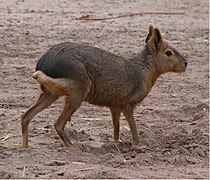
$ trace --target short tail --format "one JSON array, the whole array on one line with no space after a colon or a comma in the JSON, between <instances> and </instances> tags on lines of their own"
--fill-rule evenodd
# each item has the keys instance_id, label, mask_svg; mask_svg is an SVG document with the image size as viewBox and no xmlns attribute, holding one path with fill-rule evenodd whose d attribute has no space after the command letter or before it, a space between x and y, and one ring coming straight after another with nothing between
<instances>
[{"instance_id":1,"label":"short tail","mask_svg":"<svg viewBox=\"0 0 210 180\"><path fill-rule=\"evenodd\" d=\"M69 93L69 89L71 89L73 85L73 81L68 79L62 78L53 78L49 76L48 76L44 73L43 72L38 70L33 74L33 78L45 88L45 89L53 94L61 96L70 94Z\"/></svg>"}]
</instances>

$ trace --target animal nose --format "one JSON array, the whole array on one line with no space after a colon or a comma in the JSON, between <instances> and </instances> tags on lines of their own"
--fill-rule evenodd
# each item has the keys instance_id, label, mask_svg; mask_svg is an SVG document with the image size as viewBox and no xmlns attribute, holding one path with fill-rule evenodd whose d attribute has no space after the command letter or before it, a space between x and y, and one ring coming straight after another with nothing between
<instances>
[{"instance_id":1,"label":"animal nose","mask_svg":"<svg viewBox=\"0 0 210 180\"><path fill-rule=\"evenodd\" d=\"M188 62L184 62L185 66L185 68L188 64Z\"/></svg>"}]
</instances>

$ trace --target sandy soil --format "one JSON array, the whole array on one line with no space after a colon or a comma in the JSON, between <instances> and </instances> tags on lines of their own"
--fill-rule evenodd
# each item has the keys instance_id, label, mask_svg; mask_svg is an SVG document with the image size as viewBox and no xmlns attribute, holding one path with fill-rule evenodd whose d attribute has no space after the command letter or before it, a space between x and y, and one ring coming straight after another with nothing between
<instances>
[{"instance_id":1,"label":"sandy soil","mask_svg":"<svg viewBox=\"0 0 210 180\"><path fill-rule=\"evenodd\" d=\"M208 85L209 80L208 57L208 0L164 0L160 1L152 0L139 0L102 1L92 0L88 1L58 0L0 0L0 113L0 178L132 178L209 178L209 125L208 116L209 108ZM72 138L75 143L71 149L64 147L53 127L54 120L57 118L63 107L63 98L59 100L49 108L37 115L30 124L30 134L29 141L31 147L25 150L15 145L21 143L21 136L20 115L36 100L39 90L32 76L38 58L51 46L64 41L85 42L125 57L132 57L142 49L150 23L159 28L163 33L164 38L171 42L181 52L189 59L189 65L187 71L182 74L169 73L164 75L160 78L151 92L136 110L135 115L140 137L140 147L134 147L129 143L131 139L127 123L122 116L120 136L122 143L116 145L112 141L112 124L109 111L105 108L101 108L84 103L72 117L72 121L66 124L66 133ZM77 17L88 14L92 14L98 17L111 16L127 13L138 13L141 12L183 12L183 15L147 15L127 17L104 21L86 21L76 20Z\"/></svg>"}]
</instances>

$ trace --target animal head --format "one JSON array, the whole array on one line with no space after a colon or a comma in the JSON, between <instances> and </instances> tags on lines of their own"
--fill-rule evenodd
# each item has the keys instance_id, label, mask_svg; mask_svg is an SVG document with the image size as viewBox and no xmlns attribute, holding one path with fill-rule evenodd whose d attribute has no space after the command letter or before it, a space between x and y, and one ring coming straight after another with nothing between
<instances>
[{"instance_id":1,"label":"animal head","mask_svg":"<svg viewBox=\"0 0 210 180\"><path fill-rule=\"evenodd\" d=\"M162 38L160 31L152 26L150 26L149 29L149 33L146 39L146 46L148 49L153 58L156 70L160 73L171 72L183 72L186 70L187 64L188 64L186 59L173 47L171 46L165 41Z\"/></svg>"}]
</instances>

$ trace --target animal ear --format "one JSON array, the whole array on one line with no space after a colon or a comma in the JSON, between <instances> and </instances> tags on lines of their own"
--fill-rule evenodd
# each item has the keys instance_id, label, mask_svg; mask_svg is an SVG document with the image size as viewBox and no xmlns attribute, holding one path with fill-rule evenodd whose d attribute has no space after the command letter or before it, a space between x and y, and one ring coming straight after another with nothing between
<instances>
[{"instance_id":1,"label":"animal ear","mask_svg":"<svg viewBox=\"0 0 210 180\"><path fill-rule=\"evenodd\" d=\"M153 26L149 26L149 34L148 34L146 39L145 42L146 44L148 41L152 36L154 31L154 27Z\"/></svg>"},{"instance_id":2,"label":"animal ear","mask_svg":"<svg viewBox=\"0 0 210 180\"><path fill-rule=\"evenodd\" d=\"M159 30L155 28L153 34L153 36L151 38L151 43L150 41L152 48L153 46L156 51L157 52L158 52L161 46L163 41L162 38L161 34Z\"/></svg>"},{"instance_id":3,"label":"animal ear","mask_svg":"<svg viewBox=\"0 0 210 180\"><path fill-rule=\"evenodd\" d=\"M148 43L149 43L149 46L154 50L152 51L158 52L162 44L162 40L163 42L162 37L160 31L156 28L155 28L152 26L150 26L149 29L149 34L148 34L146 39L145 42Z\"/></svg>"}]
</instances>

